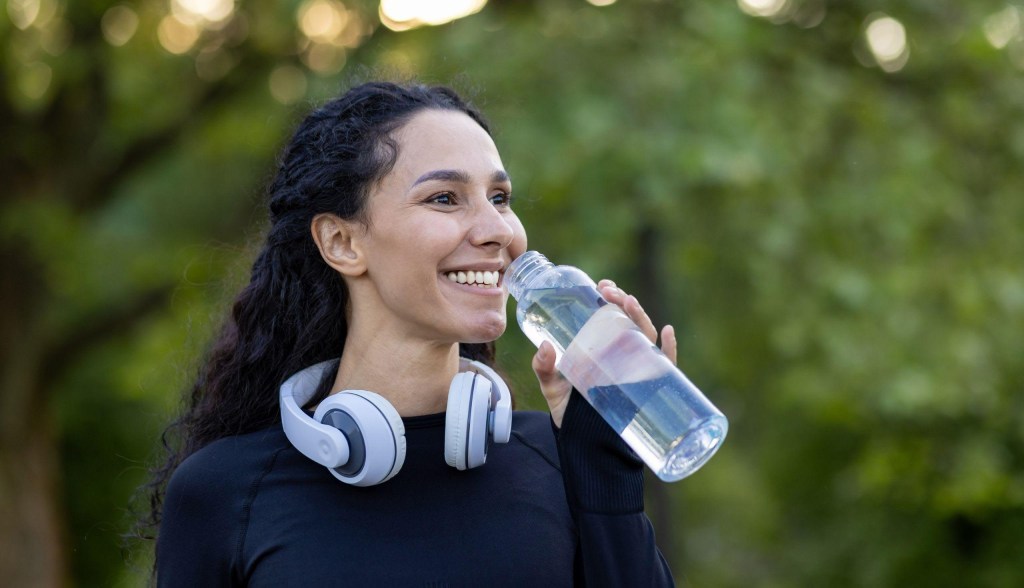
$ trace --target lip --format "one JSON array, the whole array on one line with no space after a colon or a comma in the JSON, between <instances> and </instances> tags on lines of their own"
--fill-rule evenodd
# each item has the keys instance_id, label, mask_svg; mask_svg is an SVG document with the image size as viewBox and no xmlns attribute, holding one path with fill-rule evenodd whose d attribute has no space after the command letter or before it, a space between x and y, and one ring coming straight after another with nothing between
<instances>
[{"instance_id":1,"label":"lip","mask_svg":"<svg viewBox=\"0 0 1024 588\"><path fill-rule=\"evenodd\" d=\"M488 262L482 262L464 265L462 266L445 268L440 271L443 275L451 272L466 271L497 271L503 274L505 268L507 264L499 260L498 261Z\"/></svg>"},{"instance_id":2,"label":"lip","mask_svg":"<svg viewBox=\"0 0 1024 588\"><path fill-rule=\"evenodd\" d=\"M445 277L441 277L443 281L448 283L452 287L464 292L480 296L496 296L504 294L505 290L499 283L499 286L483 288L466 284L461 284L456 282L452 282Z\"/></svg>"}]
</instances>

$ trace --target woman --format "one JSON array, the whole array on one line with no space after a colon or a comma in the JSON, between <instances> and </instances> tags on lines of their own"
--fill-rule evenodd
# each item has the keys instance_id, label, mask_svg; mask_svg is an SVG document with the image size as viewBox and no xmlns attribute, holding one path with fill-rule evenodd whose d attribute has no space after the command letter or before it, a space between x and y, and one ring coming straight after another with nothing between
<instances>
[{"instance_id":1,"label":"woman","mask_svg":"<svg viewBox=\"0 0 1024 588\"><path fill-rule=\"evenodd\" d=\"M449 89L373 83L357 87L306 117L285 150L270 192L271 227L251 275L193 388L187 413L176 423L182 442L163 470L164 479L173 471L165 496L154 495L154 514L161 520L157 548L157 577L160 585L312 585L461 586L670 585L672 580L643 511L642 464L557 372L550 343L540 347L532 363L551 413L515 412L506 444L491 446L482 467L449 467L451 406L461 356L492 366L495 340L506 329L503 271L526 247L526 233L511 207L511 184L482 116ZM365 460L378 448L341 424L325 425L309 416L318 406L353 397L347 390L362 390L387 413L406 454L374 485L341 483L355 470L326 469L314 461L317 443L304 456L295 427L329 429L345 453L328 467ZM625 309L654 341L658 333L635 300L605 280L598 286L605 297ZM298 395L306 411L280 420L296 374L314 374L319 384ZM666 326L662 348L672 358L675 354L675 338Z\"/></svg>"}]
</instances>

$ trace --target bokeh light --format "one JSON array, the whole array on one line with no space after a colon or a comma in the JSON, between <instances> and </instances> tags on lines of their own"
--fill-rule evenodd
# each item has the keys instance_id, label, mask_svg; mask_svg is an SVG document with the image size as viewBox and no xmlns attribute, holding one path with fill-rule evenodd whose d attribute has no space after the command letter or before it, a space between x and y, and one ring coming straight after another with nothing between
<instances>
[{"instance_id":1,"label":"bokeh light","mask_svg":"<svg viewBox=\"0 0 1024 588\"><path fill-rule=\"evenodd\" d=\"M331 42L342 34L349 21L348 11L343 4L334 0L308 0L299 7L297 16L300 29L306 37L319 42Z\"/></svg>"},{"instance_id":2,"label":"bokeh light","mask_svg":"<svg viewBox=\"0 0 1024 588\"><path fill-rule=\"evenodd\" d=\"M347 58L346 49L358 46L363 39L364 23L355 12L348 10L344 4L337 0L307 0L298 7L296 17L299 29L305 38L300 44L300 58L309 69L321 75L329 75L339 72L345 65Z\"/></svg>"},{"instance_id":3,"label":"bokeh light","mask_svg":"<svg viewBox=\"0 0 1024 588\"><path fill-rule=\"evenodd\" d=\"M435 26L474 14L482 9L486 4L486 0L382 0L379 9L380 21L388 28L395 31L402 31L425 25Z\"/></svg>"},{"instance_id":4,"label":"bokeh light","mask_svg":"<svg viewBox=\"0 0 1024 588\"><path fill-rule=\"evenodd\" d=\"M182 21L194 25L223 23L235 10L234 0L171 0L171 12Z\"/></svg>"},{"instance_id":5,"label":"bokeh light","mask_svg":"<svg viewBox=\"0 0 1024 588\"><path fill-rule=\"evenodd\" d=\"M17 86L20 92L27 98L31 100L39 100L45 95L50 86L52 79L52 70L49 65L41 62L28 63L19 71L17 79Z\"/></svg>"},{"instance_id":6,"label":"bokeh light","mask_svg":"<svg viewBox=\"0 0 1024 588\"><path fill-rule=\"evenodd\" d=\"M43 27L58 13L59 7L56 0L7 0L7 12L11 21L18 29L25 30L32 26Z\"/></svg>"},{"instance_id":7,"label":"bokeh light","mask_svg":"<svg viewBox=\"0 0 1024 588\"><path fill-rule=\"evenodd\" d=\"M66 19L60 17L52 19L40 32L39 41L40 46L44 51L53 56L59 56L63 54L71 44L73 39L72 27Z\"/></svg>"},{"instance_id":8,"label":"bokeh light","mask_svg":"<svg viewBox=\"0 0 1024 588\"><path fill-rule=\"evenodd\" d=\"M881 14L875 14L868 17L865 35L868 47L879 66L885 71L891 73L901 70L909 59L909 49L905 27L897 19Z\"/></svg>"},{"instance_id":9,"label":"bokeh light","mask_svg":"<svg viewBox=\"0 0 1024 588\"><path fill-rule=\"evenodd\" d=\"M275 68L269 76L269 89L273 98L282 104L288 105L293 104L305 97L307 89L307 82L306 75L300 68L290 65L283 65Z\"/></svg>"},{"instance_id":10,"label":"bokeh light","mask_svg":"<svg viewBox=\"0 0 1024 588\"><path fill-rule=\"evenodd\" d=\"M196 57L195 64L196 73L199 78L209 82L213 82L222 78L236 65L236 59L224 49L220 47L213 46L207 47L200 51Z\"/></svg>"},{"instance_id":11,"label":"bokeh light","mask_svg":"<svg viewBox=\"0 0 1024 588\"><path fill-rule=\"evenodd\" d=\"M23 30L28 28L34 21L38 15L40 8L40 4L39 0L7 0L7 10L9 17L14 25L18 28Z\"/></svg>"},{"instance_id":12,"label":"bokeh light","mask_svg":"<svg viewBox=\"0 0 1024 588\"><path fill-rule=\"evenodd\" d=\"M199 38L200 31L194 24L183 22L173 15L167 15L161 20L157 30L158 39L162 47L171 53L179 55L188 52Z\"/></svg>"},{"instance_id":13,"label":"bokeh light","mask_svg":"<svg viewBox=\"0 0 1024 588\"><path fill-rule=\"evenodd\" d=\"M794 10L791 19L793 23L802 28L814 28L821 24L824 20L827 14L827 8L824 0L807 0Z\"/></svg>"},{"instance_id":14,"label":"bokeh light","mask_svg":"<svg viewBox=\"0 0 1024 588\"><path fill-rule=\"evenodd\" d=\"M1003 49L1012 41L1021 37L1021 18L1020 11L1017 7L1010 5L1003 10L988 17L984 24L984 34L991 45L998 49Z\"/></svg>"},{"instance_id":15,"label":"bokeh light","mask_svg":"<svg viewBox=\"0 0 1024 588\"><path fill-rule=\"evenodd\" d=\"M742 11L750 15L765 18L771 18L781 14L787 8L788 0L738 0L738 5Z\"/></svg>"},{"instance_id":16,"label":"bokeh light","mask_svg":"<svg viewBox=\"0 0 1024 588\"><path fill-rule=\"evenodd\" d=\"M120 47L127 43L134 35L137 30L139 22L138 16L132 8L124 5L118 5L110 8L105 12L101 20L101 29L105 40L113 46Z\"/></svg>"},{"instance_id":17,"label":"bokeh light","mask_svg":"<svg viewBox=\"0 0 1024 588\"><path fill-rule=\"evenodd\" d=\"M301 56L305 65L318 74L327 75L333 74L339 72L344 66L347 60L346 53L344 49L335 45L326 43L313 43Z\"/></svg>"}]
</instances>

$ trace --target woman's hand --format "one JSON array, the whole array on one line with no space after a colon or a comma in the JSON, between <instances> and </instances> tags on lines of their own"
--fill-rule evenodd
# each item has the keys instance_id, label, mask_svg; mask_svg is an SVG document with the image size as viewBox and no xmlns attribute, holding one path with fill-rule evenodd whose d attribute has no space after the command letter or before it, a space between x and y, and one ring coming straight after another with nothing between
<instances>
[{"instance_id":1,"label":"woman's hand","mask_svg":"<svg viewBox=\"0 0 1024 588\"><path fill-rule=\"evenodd\" d=\"M532 366L536 374L543 394L548 404L552 419L556 427L561 427L563 415L569 399L572 386L555 367L555 351L552 344L546 341L539 348L532 361ZM657 343L658 332L653 323L634 296L628 295L620 289L610 280L601 280L598 284L598 290L607 301L620 307L634 321L653 344ZM667 324L661 331L661 350L674 364L677 360L677 342L673 327Z\"/></svg>"}]
</instances>

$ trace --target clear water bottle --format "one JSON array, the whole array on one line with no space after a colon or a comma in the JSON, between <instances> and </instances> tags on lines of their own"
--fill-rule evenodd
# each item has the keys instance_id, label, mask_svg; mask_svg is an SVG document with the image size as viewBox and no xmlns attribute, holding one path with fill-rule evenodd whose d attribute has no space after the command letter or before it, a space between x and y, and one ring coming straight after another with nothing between
<instances>
[{"instance_id":1,"label":"clear water bottle","mask_svg":"<svg viewBox=\"0 0 1024 588\"><path fill-rule=\"evenodd\" d=\"M517 302L517 319L524 332L538 348L544 340L552 342L556 353L556 367L663 481L677 481L695 472L717 451L727 434L728 420L675 365L644 335L640 329L619 307L604 300L592 279L576 267L554 265L538 252L529 251L517 258L505 272L504 283Z\"/></svg>"}]
</instances>

